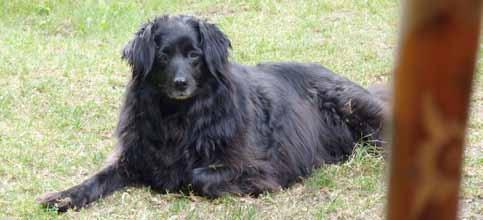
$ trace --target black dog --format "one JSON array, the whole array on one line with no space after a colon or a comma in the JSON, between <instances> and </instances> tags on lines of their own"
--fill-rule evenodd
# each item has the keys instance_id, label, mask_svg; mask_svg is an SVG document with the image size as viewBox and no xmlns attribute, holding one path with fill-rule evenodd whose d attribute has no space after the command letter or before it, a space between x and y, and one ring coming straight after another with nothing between
<instances>
[{"instance_id":1,"label":"black dog","mask_svg":"<svg viewBox=\"0 0 483 220\"><path fill-rule=\"evenodd\" d=\"M192 191L197 194L212 198L226 193L253 195L286 187L306 176L322 164L342 161L351 153L356 143L361 140L379 140L384 108L383 102L367 90L317 64L281 63L268 63L255 66L244 66L228 61L230 42L224 34L214 25L189 16L162 16L144 24L124 49L123 56L132 67L132 78L129 83L117 130L118 146L108 165L99 172L79 185L60 192L48 193L38 198L40 204L57 207L60 212L72 208L80 208L93 201L129 185L145 185L162 192Z\"/></svg>"}]
</instances>

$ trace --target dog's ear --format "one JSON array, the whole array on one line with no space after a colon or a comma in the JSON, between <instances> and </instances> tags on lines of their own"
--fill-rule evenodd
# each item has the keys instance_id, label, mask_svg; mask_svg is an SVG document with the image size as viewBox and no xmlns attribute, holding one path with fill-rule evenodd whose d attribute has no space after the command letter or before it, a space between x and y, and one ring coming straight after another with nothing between
<instances>
[{"instance_id":1,"label":"dog's ear","mask_svg":"<svg viewBox=\"0 0 483 220\"><path fill-rule=\"evenodd\" d=\"M156 43L154 39L154 32L155 28L153 23L148 23L143 25L139 31L135 35L134 39L133 39L127 43L122 52L122 59L127 60L132 67L133 75L139 75L144 76L148 74L151 70L154 61L155 55Z\"/></svg>"},{"instance_id":2,"label":"dog's ear","mask_svg":"<svg viewBox=\"0 0 483 220\"><path fill-rule=\"evenodd\" d=\"M227 73L226 67L228 62L229 50L231 47L231 42L226 36L216 25L203 21L198 21L199 28L201 47L203 51L205 61L209 70L214 76L219 78L222 77L223 79L223 75Z\"/></svg>"}]
</instances>

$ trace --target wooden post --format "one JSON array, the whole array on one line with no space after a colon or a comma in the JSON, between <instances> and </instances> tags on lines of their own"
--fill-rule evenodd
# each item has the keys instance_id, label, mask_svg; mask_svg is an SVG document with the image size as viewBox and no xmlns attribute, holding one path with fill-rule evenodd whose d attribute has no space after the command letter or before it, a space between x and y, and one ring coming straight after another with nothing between
<instances>
[{"instance_id":1,"label":"wooden post","mask_svg":"<svg viewBox=\"0 0 483 220\"><path fill-rule=\"evenodd\" d=\"M457 219L459 185L460 185L464 137L468 115L469 103L480 31L481 0L407 0L403 6L404 10L399 49L395 72L394 122L393 127L393 145L391 158L388 215L388 219L393 220L432 220Z\"/></svg>"}]
</instances>

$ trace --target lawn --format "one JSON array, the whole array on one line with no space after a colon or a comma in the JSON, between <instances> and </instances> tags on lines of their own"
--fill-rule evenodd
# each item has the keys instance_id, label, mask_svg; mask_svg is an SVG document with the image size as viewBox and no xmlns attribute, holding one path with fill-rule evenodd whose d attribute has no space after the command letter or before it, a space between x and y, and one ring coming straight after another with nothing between
<instances>
[{"instance_id":1,"label":"lawn","mask_svg":"<svg viewBox=\"0 0 483 220\"><path fill-rule=\"evenodd\" d=\"M218 24L231 40L233 47L231 59L240 63L255 64L259 62L289 60L317 62L365 86L378 82L390 82L397 42L399 4L393 0L356 1L352 0L317 1L217 1L213 0L205 1L37 1L18 0L14 1L0 1L0 219L198 219L384 219L387 163L382 156L371 154L367 147L358 148L352 158L344 164L323 167L307 180L281 192L266 194L258 198L227 196L213 200L188 195L152 193L149 188L130 188L103 199L78 212L72 211L62 215L41 208L35 201L35 197L46 191L60 190L80 182L99 168L115 144L113 135L125 86L130 75L129 68L120 58L120 51L141 24L156 15L167 13L180 13L198 15ZM463 189L461 196L461 216L470 219L483 219L483 79L475 83L470 124L466 147ZM477 77L481 79L483 74L478 70Z\"/></svg>"}]
</instances>

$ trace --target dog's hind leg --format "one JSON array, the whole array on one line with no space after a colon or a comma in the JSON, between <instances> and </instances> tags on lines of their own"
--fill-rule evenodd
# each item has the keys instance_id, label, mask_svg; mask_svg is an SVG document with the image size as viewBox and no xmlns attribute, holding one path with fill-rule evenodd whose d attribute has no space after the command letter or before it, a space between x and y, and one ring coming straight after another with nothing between
<instances>
[{"instance_id":1,"label":"dog's hind leg","mask_svg":"<svg viewBox=\"0 0 483 220\"><path fill-rule=\"evenodd\" d=\"M119 170L119 167L114 164L103 169L96 174L80 184L63 191L46 193L43 195L37 198L37 202L46 207L53 208L60 212L64 212L71 208L77 210L85 206L89 203L109 194L127 185L127 182Z\"/></svg>"},{"instance_id":2,"label":"dog's hind leg","mask_svg":"<svg viewBox=\"0 0 483 220\"><path fill-rule=\"evenodd\" d=\"M370 141L377 145L379 145L383 138L382 132L383 126L387 121L389 117L389 104L379 97L380 93L375 94L349 81L341 81L336 83L323 85L322 86L319 92L320 108L325 112L336 112L347 125L351 128L353 133L359 135L358 139L362 138Z\"/></svg>"}]
</instances>

